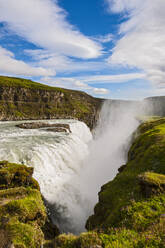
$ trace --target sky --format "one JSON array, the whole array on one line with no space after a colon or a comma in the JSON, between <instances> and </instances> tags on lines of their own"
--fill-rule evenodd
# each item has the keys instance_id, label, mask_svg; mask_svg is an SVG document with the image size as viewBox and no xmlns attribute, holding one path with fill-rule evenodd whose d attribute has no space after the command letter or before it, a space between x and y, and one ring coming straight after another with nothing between
<instances>
[{"instance_id":1,"label":"sky","mask_svg":"<svg viewBox=\"0 0 165 248\"><path fill-rule=\"evenodd\" d=\"M0 75L20 77L26 78L52 86L84 91L91 95L102 98L121 99L141 99L145 97L156 95L165 95L165 0L50 0L0 0Z\"/></svg>"}]
</instances>

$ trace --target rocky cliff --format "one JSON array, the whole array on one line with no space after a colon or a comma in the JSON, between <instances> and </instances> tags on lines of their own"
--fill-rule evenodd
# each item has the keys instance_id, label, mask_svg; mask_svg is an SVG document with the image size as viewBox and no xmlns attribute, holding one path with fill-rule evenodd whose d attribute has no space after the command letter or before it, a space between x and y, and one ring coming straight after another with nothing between
<instances>
[{"instance_id":1,"label":"rocky cliff","mask_svg":"<svg viewBox=\"0 0 165 248\"><path fill-rule=\"evenodd\" d=\"M98 118L99 111L104 100L95 98L83 92L52 87L37 83L27 80L18 78L4 77L0 76L0 120L13 120L40 119L69 118L75 118L79 120L84 121L90 128L94 127Z\"/></svg>"}]
</instances>

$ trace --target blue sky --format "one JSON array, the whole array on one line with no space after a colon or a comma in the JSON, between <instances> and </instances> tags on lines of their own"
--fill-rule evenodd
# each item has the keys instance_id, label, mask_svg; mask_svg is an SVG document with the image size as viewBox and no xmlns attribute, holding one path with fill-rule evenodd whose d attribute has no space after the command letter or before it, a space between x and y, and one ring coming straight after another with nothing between
<instances>
[{"instance_id":1,"label":"blue sky","mask_svg":"<svg viewBox=\"0 0 165 248\"><path fill-rule=\"evenodd\" d=\"M64 0L0 0L0 74L4 75L28 78L49 85L85 91L94 96L108 98L139 99L153 95L165 95L164 81L165 75L165 18L164 14L165 2L161 0L133 0Z\"/></svg>"}]
</instances>

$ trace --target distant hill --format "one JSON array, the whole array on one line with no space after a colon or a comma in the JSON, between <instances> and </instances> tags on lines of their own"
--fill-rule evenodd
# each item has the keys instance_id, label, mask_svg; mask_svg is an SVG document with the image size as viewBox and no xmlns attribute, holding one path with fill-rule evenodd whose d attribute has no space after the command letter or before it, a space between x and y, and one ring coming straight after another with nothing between
<instances>
[{"instance_id":1,"label":"distant hill","mask_svg":"<svg viewBox=\"0 0 165 248\"><path fill-rule=\"evenodd\" d=\"M40 119L69 118L75 118L79 120L83 121L91 128L93 128L97 120L99 111L104 100L103 99L95 98L81 91L69 90L61 88L52 87L38 83L29 80L18 78L0 76L0 120L13 120Z\"/></svg>"}]
</instances>

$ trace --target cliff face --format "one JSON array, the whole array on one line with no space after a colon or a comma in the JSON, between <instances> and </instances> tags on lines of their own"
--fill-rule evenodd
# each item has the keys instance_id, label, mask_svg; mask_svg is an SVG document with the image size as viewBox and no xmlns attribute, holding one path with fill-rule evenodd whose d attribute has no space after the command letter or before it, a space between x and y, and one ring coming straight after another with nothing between
<instances>
[{"instance_id":1,"label":"cliff face","mask_svg":"<svg viewBox=\"0 0 165 248\"><path fill-rule=\"evenodd\" d=\"M95 126L103 100L95 98L83 92L78 91L68 90L60 88L51 87L30 81L30 80L6 77L0 77L0 120L15 120L38 119L71 118L75 118L79 120L84 121L91 129Z\"/></svg>"}]
</instances>

